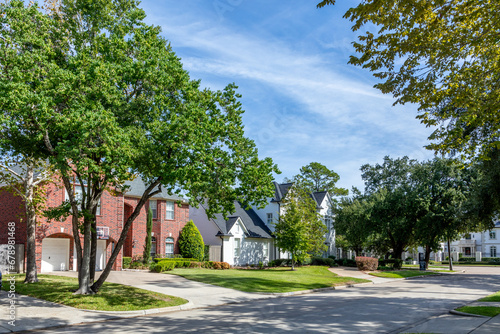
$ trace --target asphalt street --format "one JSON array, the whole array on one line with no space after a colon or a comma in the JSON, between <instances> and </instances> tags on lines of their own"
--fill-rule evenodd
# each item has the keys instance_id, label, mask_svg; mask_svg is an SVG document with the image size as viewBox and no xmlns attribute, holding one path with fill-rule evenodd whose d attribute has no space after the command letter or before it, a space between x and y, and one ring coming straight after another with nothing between
<instances>
[{"instance_id":1,"label":"asphalt street","mask_svg":"<svg viewBox=\"0 0 500 334\"><path fill-rule=\"evenodd\" d=\"M446 316L450 310L468 303L499 290L500 284L500 268L460 268L466 272L456 274L395 281L318 293L269 299L247 301L240 303L168 313L122 319L114 319L37 331L37 333L174 333L312 333L395 333L406 332L417 326L420 331L432 332L433 321ZM462 318L457 329L453 333L468 333L479 325L477 318Z\"/></svg>"}]
</instances>

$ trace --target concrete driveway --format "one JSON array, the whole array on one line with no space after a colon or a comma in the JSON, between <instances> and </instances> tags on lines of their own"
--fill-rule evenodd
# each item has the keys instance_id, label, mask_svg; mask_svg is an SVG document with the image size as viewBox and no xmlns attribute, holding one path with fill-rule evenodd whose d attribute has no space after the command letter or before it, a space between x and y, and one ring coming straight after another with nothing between
<instances>
[{"instance_id":1,"label":"concrete driveway","mask_svg":"<svg viewBox=\"0 0 500 334\"><path fill-rule=\"evenodd\" d=\"M361 286L325 292L264 300L257 300L214 308L207 308L126 319L113 320L49 330L47 333L85 333L104 332L112 334L123 333L162 333L166 332L177 333L306 333L310 332L327 333L406 333L418 328L419 332L439 332L434 330L438 325L437 320L448 314L448 310L461 306L498 290L500 285L500 268L460 267L466 272L452 275L392 281L385 283ZM458 321L448 321L444 333L464 334L472 331L483 322L468 318ZM147 286L155 281L153 276L153 281L145 282ZM210 299L213 295L208 294L206 298Z\"/></svg>"}]
</instances>

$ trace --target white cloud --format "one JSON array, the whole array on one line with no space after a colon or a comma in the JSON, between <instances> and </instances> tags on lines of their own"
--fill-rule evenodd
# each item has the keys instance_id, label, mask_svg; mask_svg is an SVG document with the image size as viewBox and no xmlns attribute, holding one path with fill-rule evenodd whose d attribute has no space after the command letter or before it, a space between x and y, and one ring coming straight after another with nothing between
<instances>
[{"instance_id":1,"label":"white cloud","mask_svg":"<svg viewBox=\"0 0 500 334\"><path fill-rule=\"evenodd\" d=\"M373 88L374 80L366 70L347 65L348 40L353 34L336 36L332 41L327 38L327 30L323 25L308 34L317 45L317 49L305 50L303 45L309 45L309 41L281 39L271 32L265 30L270 20L257 30L236 27L223 21L214 24L213 15L201 16L199 8L191 14L176 10L165 12L149 18L153 23L161 25L166 37L171 41L174 51L178 50L185 68L195 77L207 78L209 83L201 82L212 88L221 89L226 82L235 82L244 88L245 113L244 118L247 132L256 142L262 155L273 157L288 178L297 173L300 167L312 161L318 161L335 170L341 175L341 185L350 188L350 184L363 186L358 172L361 164L381 160L384 155L401 156L408 152L427 158L432 155L421 148L431 132L415 120L416 110L415 106L404 106L392 107L393 98L382 94ZM294 16L288 11L280 15L272 16L272 26L279 26L283 18ZM340 57L346 57L339 65L339 59L332 59L332 49Z\"/></svg>"}]
</instances>

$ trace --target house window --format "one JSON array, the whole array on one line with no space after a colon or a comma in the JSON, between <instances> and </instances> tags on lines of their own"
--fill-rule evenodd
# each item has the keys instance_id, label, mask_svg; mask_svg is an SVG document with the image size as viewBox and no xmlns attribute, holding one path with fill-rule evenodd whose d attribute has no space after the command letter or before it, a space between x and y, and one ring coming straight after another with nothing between
<instances>
[{"instance_id":1,"label":"house window","mask_svg":"<svg viewBox=\"0 0 500 334\"><path fill-rule=\"evenodd\" d=\"M266 241L263 245L263 254L264 258L268 258L269 256L269 245Z\"/></svg>"},{"instance_id":2,"label":"house window","mask_svg":"<svg viewBox=\"0 0 500 334\"><path fill-rule=\"evenodd\" d=\"M166 257L170 257L173 256L174 252L174 238L169 237L167 238L166 239L166 246L165 251Z\"/></svg>"},{"instance_id":3,"label":"house window","mask_svg":"<svg viewBox=\"0 0 500 334\"><path fill-rule=\"evenodd\" d=\"M75 185L74 188L74 192L75 200L79 202L81 202L83 199L83 195L82 186L78 185ZM99 201L96 210L96 215L101 215L101 198L99 198ZM67 191L65 189L65 201L69 201L69 195ZM88 191L87 194L88 196Z\"/></svg>"},{"instance_id":4,"label":"house window","mask_svg":"<svg viewBox=\"0 0 500 334\"><path fill-rule=\"evenodd\" d=\"M235 238L234 241L234 255L235 257L239 257L240 256L240 252L241 240L239 238Z\"/></svg>"},{"instance_id":5,"label":"house window","mask_svg":"<svg viewBox=\"0 0 500 334\"><path fill-rule=\"evenodd\" d=\"M166 219L174 220L174 202L171 201L167 201L166 204Z\"/></svg>"},{"instance_id":6,"label":"house window","mask_svg":"<svg viewBox=\"0 0 500 334\"><path fill-rule=\"evenodd\" d=\"M490 249L490 256L493 257L497 257L497 250L496 246L491 246Z\"/></svg>"},{"instance_id":7,"label":"house window","mask_svg":"<svg viewBox=\"0 0 500 334\"><path fill-rule=\"evenodd\" d=\"M273 223L273 214L271 213L267 213L267 224L270 225Z\"/></svg>"},{"instance_id":8,"label":"house window","mask_svg":"<svg viewBox=\"0 0 500 334\"><path fill-rule=\"evenodd\" d=\"M465 239L467 240L471 240L471 234L467 234L466 236L465 234Z\"/></svg>"},{"instance_id":9,"label":"house window","mask_svg":"<svg viewBox=\"0 0 500 334\"><path fill-rule=\"evenodd\" d=\"M152 258L154 259L156 255L156 237L152 236L151 239L151 249L150 253L151 257Z\"/></svg>"},{"instance_id":10,"label":"house window","mask_svg":"<svg viewBox=\"0 0 500 334\"><path fill-rule=\"evenodd\" d=\"M157 211L157 201L155 200L149 200L149 207L152 211L152 217L153 219L157 219L158 218Z\"/></svg>"},{"instance_id":11,"label":"house window","mask_svg":"<svg viewBox=\"0 0 500 334\"><path fill-rule=\"evenodd\" d=\"M496 240L496 231L491 231L490 230L489 235L490 240Z\"/></svg>"},{"instance_id":12,"label":"house window","mask_svg":"<svg viewBox=\"0 0 500 334\"><path fill-rule=\"evenodd\" d=\"M327 218L325 218L325 224L328 231L331 231L331 219Z\"/></svg>"}]
</instances>

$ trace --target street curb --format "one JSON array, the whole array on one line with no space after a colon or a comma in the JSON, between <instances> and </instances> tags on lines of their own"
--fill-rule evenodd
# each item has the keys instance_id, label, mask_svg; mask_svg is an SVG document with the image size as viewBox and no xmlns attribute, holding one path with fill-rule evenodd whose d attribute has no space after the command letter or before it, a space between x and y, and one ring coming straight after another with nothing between
<instances>
[{"instance_id":1,"label":"street curb","mask_svg":"<svg viewBox=\"0 0 500 334\"><path fill-rule=\"evenodd\" d=\"M484 318L487 319L491 318L491 317L480 315L472 314L458 311L454 310L450 310L449 313L455 315L470 317Z\"/></svg>"},{"instance_id":2,"label":"street curb","mask_svg":"<svg viewBox=\"0 0 500 334\"><path fill-rule=\"evenodd\" d=\"M109 315L122 316L137 316L154 314L158 313L162 313L180 311L191 309L195 308L193 302L189 301L186 303L181 305L169 307L142 310L130 311L105 311L95 310L77 309L85 312L101 314Z\"/></svg>"}]
</instances>

